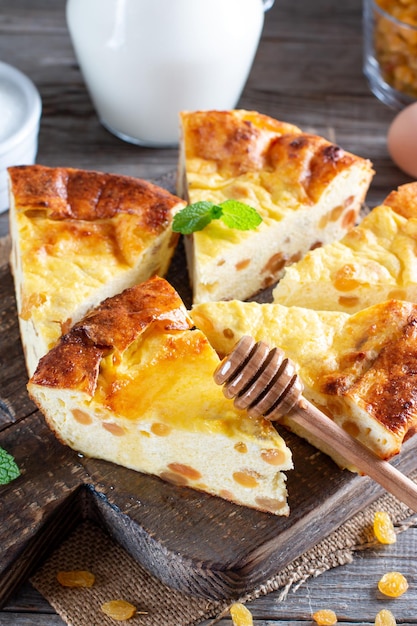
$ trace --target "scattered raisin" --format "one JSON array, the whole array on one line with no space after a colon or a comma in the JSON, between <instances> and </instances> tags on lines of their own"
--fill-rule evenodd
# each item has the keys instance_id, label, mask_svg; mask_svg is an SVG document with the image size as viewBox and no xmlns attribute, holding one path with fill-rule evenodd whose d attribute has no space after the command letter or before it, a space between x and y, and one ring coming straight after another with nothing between
<instances>
[{"instance_id":1,"label":"scattered raisin","mask_svg":"<svg viewBox=\"0 0 417 626\"><path fill-rule=\"evenodd\" d=\"M375 626L396 626L396 621L394 615L389 610L383 609L376 615L375 622Z\"/></svg>"},{"instance_id":2,"label":"scattered raisin","mask_svg":"<svg viewBox=\"0 0 417 626\"><path fill-rule=\"evenodd\" d=\"M407 591L408 587L408 583L405 577L401 573L397 572L388 572L382 576L378 583L378 588L380 592L387 596L394 598L399 597Z\"/></svg>"},{"instance_id":3,"label":"scattered raisin","mask_svg":"<svg viewBox=\"0 0 417 626\"><path fill-rule=\"evenodd\" d=\"M373 526L375 536L378 541L383 544L392 544L396 542L396 535L394 527L391 519L388 513L383 511L375 511Z\"/></svg>"},{"instance_id":4,"label":"scattered raisin","mask_svg":"<svg viewBox=\"0 0 417 626\"><path fill-rule=\"evenodd\" d=\"M232 618L233 626L253 626L253 621L251 613L247 607L241 603L237 602L230 607L230 613Z\"/></svg>"},{"instance_id":5,"label":"scattered raisin","mask_svg":"<svg viewBox=\"0 0 417 626\"><path fill-rule=\"evenodd\" d=\"M115 620L120 621L128 620L136 614L136 607L130 603L126 601L122 600L113 600L106 603L101 606L101 610L108 616Z\"/></svg>"},{"instance_id":6,"label":"scattered raisin","mask_svg":"<svg viewBox=\"0 0 417 626\"><path fill-rule=\"evenodd\" d=\"M334 611L330 610L323 609L316 612L312 615L313 620L320 626L332 626L337 623L337 617Z\"/></svg>"},{"instance_id":7,"label":"scattered raisin","mask_svg":"<svg viewBox=\"0 0 417 626\"><path fill-rule=\"evenodd\" d=\"M57 573L57 579L60 584L65 587L92 587L95 581L95 576L91 572L83 570L75 570L73 571L61 571Z\"/></svg>"}]
</instances>

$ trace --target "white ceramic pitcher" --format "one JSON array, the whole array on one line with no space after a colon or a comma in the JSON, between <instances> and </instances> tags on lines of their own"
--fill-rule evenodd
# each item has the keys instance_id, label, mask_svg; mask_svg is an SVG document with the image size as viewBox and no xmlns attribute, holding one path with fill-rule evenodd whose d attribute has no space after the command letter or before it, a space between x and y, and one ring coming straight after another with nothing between
<instances>
[{"instance_id":1,"label":"white ceramic pitcher","mask_svg":"<svg viewBox=\"0 0 417 626\"><path fill-rule=\"evenodd\" d=\"M249 74L258 45L264 22L264 12L272 6L274 0L67 0L67 23L80 68L99 118L103 125L123 140L147 146L177 145L179 136L178 125L178 113L182 110L215 109L230 109L236 106Z\"/></svg>"}]
</instances>

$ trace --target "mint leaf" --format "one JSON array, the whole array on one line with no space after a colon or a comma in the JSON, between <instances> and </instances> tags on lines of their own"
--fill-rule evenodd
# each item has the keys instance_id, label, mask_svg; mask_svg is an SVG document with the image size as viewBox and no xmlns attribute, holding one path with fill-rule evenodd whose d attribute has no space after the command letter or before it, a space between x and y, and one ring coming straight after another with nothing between
<instances>
[{"instance_id":1,"label":"mint leaf","mask_svg":"<svg viewBox=\"0 0 417 626\"><path fill-rule=\"evenodd\" d=\"M253 208L239 201L231 199L232 200L227 200L221 203L221 207L223 212L221 218L226 225L230 228L234 228L240 230L250 230L256 228L262 221L262 219L258 212Z\"/></svg>"},{"instance_id":2,"label":"mint leaf","mask_svg":"<svg viewBox=\"0 0 417 626\"><path fill-rule=\"evenodd\" d=\"M172 230L186 235L204 229L213 219L222 219L225 224L230 228L241 230L248 230L256 228L262 221L262 218L255 209L237 200L229 199L217 205L209 201L201 201L187 206L176 214L173 221Z\"/></svg>"},{"instance_id":3,"label":"mint leaf","mask_svg":"<svg viewBox=\"0 0 417 626\"><path fill-rule=\"evenodd\" d=\"M9 483L20 475L19 469L12 455L11 455L2 448L0 446L0 485L4 485Z\"/></svg>"},{"instance_id":4,"label":"mint leaf","mask_svg":"<svg viewBox=\"0 0 417 626\"><path fill-rule=\"evenodd\" d=\"M216 211L214 211L214 207L219 208L211 202L206 201L202 201L187 206L175 215L173 220L172 231L184 234L190 234L193 232L201 230L217 217Z\"/></svg>"}]
</instances>

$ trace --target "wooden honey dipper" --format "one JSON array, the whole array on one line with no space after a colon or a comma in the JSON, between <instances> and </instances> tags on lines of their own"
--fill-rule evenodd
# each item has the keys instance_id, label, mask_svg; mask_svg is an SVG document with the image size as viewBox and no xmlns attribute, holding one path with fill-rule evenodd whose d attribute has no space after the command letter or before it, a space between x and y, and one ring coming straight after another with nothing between
<instances>
[{"instance_id":1,"label":"wooden honey dipper","mask_svg":"<svg viewBox=\"0 0 417 626\"><path fill-rule=\"evenodd\" d=\"M223 385L223 394L234 401L236 408L246 410L249 415L275 421L286 415L290 416L291 420L322 441L361 472L374 480L414 511L417 512L417 485L393 466L378 457L370 450L351 436L302 396L303 386L294 365L279 348L270 349L265 342L256 342L252 337L243 336L232 351L219 365L214 374L216 384Z\"/></svg>"}]
</instances>

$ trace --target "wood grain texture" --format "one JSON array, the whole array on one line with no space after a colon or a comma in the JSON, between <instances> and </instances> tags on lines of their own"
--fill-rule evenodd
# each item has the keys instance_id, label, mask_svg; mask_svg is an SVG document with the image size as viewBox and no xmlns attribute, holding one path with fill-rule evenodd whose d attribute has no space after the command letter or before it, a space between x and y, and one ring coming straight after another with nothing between
<instances>
[{"instance_id":1,"label":"wood grain texture","mask_svg":"<svg viewBox=\"0 0 417 626\"><path fill-rule=\"evenodd\" d=\"M256 625L276 623L268 620L280 620L284 618L293 624L304 623L311 623L311 614L322 608L331 608L336 612L339 622L344 624L374 624L375 615L383 608L391 610L401 624L417 624L417 591L414 583L416 574L415 557L417 546L417 528L412 528L398 535L397 543L389 546L379 546L356 554L355 562L326 572L316 579L309 580L295 593L289 593L284 604L277 602L277 594L266 595L247 605L252 611ZM377 582L386 571L401 571L410 583L410 588L402 597L394 599L385 598L377 589ZM231 624L225 620L219 624Z\"/></svg>"}]
</instances>

